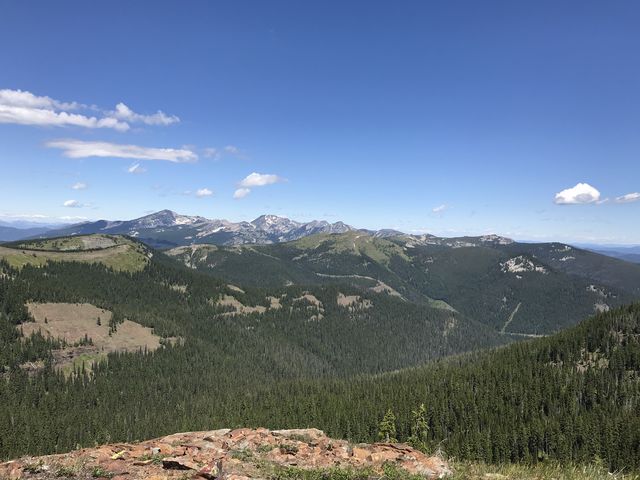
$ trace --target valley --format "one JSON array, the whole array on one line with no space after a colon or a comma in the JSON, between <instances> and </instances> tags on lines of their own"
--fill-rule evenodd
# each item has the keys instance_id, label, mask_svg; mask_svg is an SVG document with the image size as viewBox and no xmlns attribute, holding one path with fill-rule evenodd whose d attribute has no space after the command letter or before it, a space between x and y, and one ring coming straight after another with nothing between
<instances>
[{"instance_id":1,"label":"valley","mask_svg":"<svg viewBox=\"0 0 640 480\"><path fill-rule=\"evenodd\" d=\"M192 268L232 282L253 285L281 286L345 282L356 288L367 288L372 291L385 292L407 301L455 311L505 334L534 336L548 334L571 325L596 312L640 298L640 267L632 264L560 244L523 244L496 237L472 237L461 239L400 235L378 235L354 231L341 234L309 236L299 240L271 245L225 246L194 245L170 249L166 253ZM509 330L502 328L508 322Z\"/></svg>"},{"instance_id":2,"label":"valley","mask_svg":"<svg viewBox=\"0 0 640 480\"><path fill-rule=\"evenodd\" d=\"M639 430L631 413L640 399L636 378L638 367L638 307L621 307L634 300L634 285L620 280L634 278L634 268L617 278L618 261L597 259L601 266L595 279L577 264L571 274L552 263L570 247L556 245L521 245L502 240L473 238L449 240L350 232L314 235L282 244L237 246L191 245L160 252L130 237L102 234L22 241L3 245L0 263L0 363L2 367L0 392L9 408L0 409L0 456L62 452L76 445L133 440L204 428L314 426L343 439L372 442L384 411L393 408L399 439L411 438L411 410L424 401L428 425L421 448L431 452L439 445L456 458L490 462L560 460L583 463L596 455L614 469L639 467L631 451ZM122 268L123 251L136 261L136 268ZM576 263L595 260L579 251L571 251ZM567 386L562 396L550 395L558 382ZM607 389L607 397L597 396L598 389ZM522 426L516 433L509 430L514 423ZM600 315L566 330L600 311ZM616 282L598 283L616 276Z\"/></svg>"}]
</instances>

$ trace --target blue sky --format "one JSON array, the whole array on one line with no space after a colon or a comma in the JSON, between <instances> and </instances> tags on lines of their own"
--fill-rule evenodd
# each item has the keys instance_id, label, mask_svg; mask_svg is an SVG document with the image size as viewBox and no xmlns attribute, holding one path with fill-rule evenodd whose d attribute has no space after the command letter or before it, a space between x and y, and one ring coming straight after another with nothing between
<instances>
[{"instance_id":1,"label":"blue sky","mask_svg":"<svg viewBox=\"0 0 640 480\"><path fill-rule=\"evenodd\" d=\"M544 1L358 2L233 1L139 2L5 1L0 20L0 219L37 218L43 221L84 219L127 219L165 208L212 218L250 219L267 212L303 220L342 220L355 226L452 235L494 232L520 239L640 243L640 7L637 2Z\"/></svg>"}]
</instances>

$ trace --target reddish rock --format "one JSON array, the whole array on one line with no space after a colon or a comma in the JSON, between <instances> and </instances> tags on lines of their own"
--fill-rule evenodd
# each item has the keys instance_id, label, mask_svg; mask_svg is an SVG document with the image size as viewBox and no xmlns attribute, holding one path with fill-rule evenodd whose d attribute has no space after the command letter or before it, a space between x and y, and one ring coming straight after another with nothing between
<instances>
[{"instance_id":1,"label":"reddish rock","mask_svg":"<svg viewBox=\"0 0 640 480\"><path fill-rule=\"evenodd\" d=\"M117 444L79 450L67 454L15 460L0 465L0 478L32 478L41 480L57 478L55 473L62 467L77 468L80 464L82 469L76 478L91 479L96 468L102 469L115 479L130 480L160 480L177 479L186 475L196 479L248 480L262 478L267 475L255 465L294 466L304 469L353 468L370 468L381 474L384 463L390 462L411 473L421 475L427 478L443 478L451 473L446 462L438 457L430 457L403 444L366 444L350 445L347 441L328 438L322 431L315 429L270 430L241 428L233 430L224 429L202 432L180 433L135 444ZM24 471L24 466L40 465L39 472L33 475Z\"/></svg>"}]
</instances>

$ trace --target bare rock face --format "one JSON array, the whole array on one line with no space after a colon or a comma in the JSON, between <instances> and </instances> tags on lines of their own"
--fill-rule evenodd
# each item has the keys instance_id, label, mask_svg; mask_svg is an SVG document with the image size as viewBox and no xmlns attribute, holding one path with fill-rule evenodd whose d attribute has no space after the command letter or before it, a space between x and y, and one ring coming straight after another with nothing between
<instances>
[{"instance_id":1,"label":"bare rock face","mask_svg":"<svg viewBox=\"0 0 640 480\"><path fill-rule=\"evenodd\" d=\"M268 479L280 468L293 467L301 469L323 470L332 468L361 469L367 468L381 476L385 464L390 464L409 473L427 478L444 478L451 473L446 461L438 457L430 457L404 444L351 444L347 441L331 439L318 429L269 430L241 428L176 434L135 444L115 444L79 450L66 454L24 458L0 464L0 479L51 479L65 477L81 479L111 478L115 480L209 479L232 480Z\"/></svg>"}]
</instances>

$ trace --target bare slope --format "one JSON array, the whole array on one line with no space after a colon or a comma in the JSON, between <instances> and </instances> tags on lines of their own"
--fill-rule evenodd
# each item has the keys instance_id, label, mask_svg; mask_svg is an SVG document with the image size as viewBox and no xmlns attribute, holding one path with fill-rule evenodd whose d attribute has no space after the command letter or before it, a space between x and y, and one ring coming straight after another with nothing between
<instances>
[{"instance_id":1,"label":"bare slope","mask_svg":"<svg viewBox=\"0 0 640 480\"><path fill-rule=\"evenodd\" d=\"M151 328L144 327L137 323L127 320L118 324L115 332L110 329L109 325L112 315L110 311L98 308L90 304L84 303L73 304L69 303L30 303L26 306L35 321L22 324L21 327L25 335L40 331L46 336L50 336L57 339L64 339L67 344L65 348L53 352L56 366L66 371L85 362L87 367L94 361L106 358L107 354L113 352L147 350L151 351L157 349L160 345L160 337L154 334ZM85 340L90 339L90 344Z\"/></svg>"}]
</instances>

